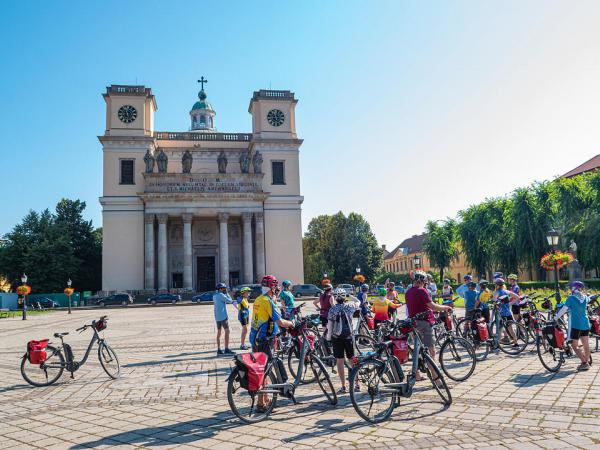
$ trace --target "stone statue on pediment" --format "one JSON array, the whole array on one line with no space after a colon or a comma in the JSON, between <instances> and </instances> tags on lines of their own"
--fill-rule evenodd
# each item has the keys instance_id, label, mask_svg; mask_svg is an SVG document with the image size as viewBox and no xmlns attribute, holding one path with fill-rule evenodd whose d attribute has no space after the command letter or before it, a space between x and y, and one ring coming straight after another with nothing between
<instances>
[{"instance_id":1,"label":"stone statue on pediment","mask_svg":"<svg viewBox=\"0 0 600 450\"><path fill-rule=\"evenodd\" d=\"M193 162L193 158L191 152L188 150L186 150L183 155L182 160L182 172L185 173L191 173L192 164Z\"/></svg>"},{"instance_id":2,"label":"stone statue on pediment","mask_svg":"<svg viewBox=\"0 0 600 450\"><path fill-rule=\"evenodd\" d=\"M262 172L262 166L263 160L262 156L259 151L256 151L252 159L253 166L255 175L256 174L261 174Z\"/></svg>"},{"instance_id":3,"label":"stone statue on pediment","mask_svg":"<svg viewBox=\"0 0 600 450\"><path fill-rule=\"evenodd\" d=\"M240 154L239 162L240 166L240 169L242 173L249 173L250 163L250 159L249 155L247 151L242 151Z\"/></svg>"},{"instance_id":4,"label":"stone statue on pediment","mask_svg":"<svg viewBox=\"0 0 600 450\"><path fill-rule=\"evenodd\" d=\"M218 164L218 171L223 174L226 173L226 170L228 162L227 158L224 151L222 151L219 155L217 160Z\"/></svg>"},{"instance_id":5,"label":"stone statue on pediment","mask_svg":"<svg viewBox=\"0 0 600 450\"><path fill-rule=\"evenodd\" d=\"M149 149L148 149L143 159L145 163L145 173L153 173L154 169L155 161L155 159L153 155L150 151Z\"/></svg>"},{"instance_id":6,"label":"stone statue on pediment","mask_svg":"<svg viewBox=\"0 0 600 450\"><path fill-rule=\"evenodd\" d=\"M168 159L167 155L166 155L162 149L161 149L156 159L158 167L158 172L161 173L167 173Z\"/></svg>"}]
</instances>

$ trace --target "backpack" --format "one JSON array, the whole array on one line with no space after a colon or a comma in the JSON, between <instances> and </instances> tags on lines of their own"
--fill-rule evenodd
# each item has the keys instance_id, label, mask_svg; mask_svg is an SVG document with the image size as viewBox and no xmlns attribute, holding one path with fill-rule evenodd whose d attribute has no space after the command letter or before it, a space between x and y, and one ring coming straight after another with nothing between
<instances>
[{"instance_id":1,"label":"backpack","mask_svg":"<svg viewBox=\"0 0 600 450\"><path fill-rule=\"evenodd\" d=\"M235 359L235 364L238 369L240 380L240 386L250 392L257 392L263 384L268 356L262 352L256 352L236 355Z\"/></svg>"},{"instance_id":2,"label":"backpack","mask_svg":"<svg viewBox=\"0 0 600 450\"><path fill-rule=\"evenodd\" d=\"M346 339L352 337L352 328L349 320L345 311L343 309L338 315L337 313L332 329L332 336L336 338L342 339Z\"/></svg>"}]
</instances>

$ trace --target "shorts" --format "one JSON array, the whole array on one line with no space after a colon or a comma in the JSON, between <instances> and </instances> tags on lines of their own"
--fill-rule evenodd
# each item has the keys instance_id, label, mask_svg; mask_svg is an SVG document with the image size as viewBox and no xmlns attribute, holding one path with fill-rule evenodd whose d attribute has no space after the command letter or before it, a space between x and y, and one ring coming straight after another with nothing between
<instances>
[{"instance_id":1,"label":"shorts","mask_svg":"<svg viewBox=\"0 0 600 450\"><path fill-rule=\"evenodd\" d=\"M421 337L421 339L425 347L433 347L435 344L433 329L429 321L423 320L416 320L416 327Z\"/></svg>"},{"instance_id":2,"label":"shorts","mask_svg":"<svg viewBox=\"0 0 600 450\"><path fill-rule=\"evenodd\" d=\"M585 337L589 336L589 329L587 330L581 330L573 328L572 328L570 332L570 339L572 340L576 340L580 338L581 337Z\"/></svg>"},{"instance_id":3,"label":"shorts","mask_svg":"<svg viewBox=\"0 0 600 450\"><path fill-rule=\"evenodd\" d=\"M244 326L248 325L249 323L249 317L247 316L239 316L238 319L241 325Z\"/></svg>"},{"instance_id":4,"label":"shorts","mask_svg":"<svg viewBox=\"0 0 600 450\"><path fill-rule=\"evenodd\" d=\"M347 359L351 359L354 355L354 350L353 343L352 339L344 338L333 338L331 339L333 350L333 354L335 358L344 358L344 354Z\"/></svg>"},{"instance_id":5,"label":"shorts","mask_svg":"<svg viewBox=\"0 0 600 450\"><path fill-rule=\"evenodd\" d=\"M224 319L226 320L217 321L217 328L219 331L222 327L223 328L226 330L230 329L229 328L228 319Z\"/></svg>"},{"instance_id":6,"label":"shorts","mask_svg":"<svg viewBox=\"0 0 600 450\"><path fill-rule=\"evenodd\" d=\"M518 315L520 314L521 306L519 305L511 305L511 310L513 314Z\"/></svg>"},{"instance_id":7,"label":"shorts","mask_svg":"<svg viewBox=\"0 0 600 450\"><path fill-rule=\"evenodd\" d=\"M472 321L475 317L475 310L467 310L465 313L465 319Z\"/></svg>"},{"instance_id":8,"label":"shorts","mask_svg":"<svg viewBox=\"0 0 600 450\"><path fill-rule=\"evenodd\" d=\"M328 321L327 317L320 316L321 325L326 328Z\"/></svg>"},{"instance_id":9,"label":"shorts","mask_svg":"<svg viewBox=\"0 0 600 450\"><path fill-rule=\"evenodd\" d=\"M252 346L252 351L255 352L261 352L265 353L268 357L270 360L273 356L271 345L272 341L268 340L261 340L257 338Z\"/></svg>"}]
</instances>

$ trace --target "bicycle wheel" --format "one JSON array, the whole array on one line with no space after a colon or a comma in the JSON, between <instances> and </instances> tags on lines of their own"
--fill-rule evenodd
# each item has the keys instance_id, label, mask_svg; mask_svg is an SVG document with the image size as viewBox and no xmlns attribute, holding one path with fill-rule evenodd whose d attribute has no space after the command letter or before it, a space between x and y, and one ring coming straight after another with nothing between
<instances>
[{"instance_id":1,"label":"bicycle wheel","mask_svg":"<svg viewBox=\"0 0 600 450\"><path fill-rule=\"evenodd\" d=\"M318 357L311 355L309 364L316 379L321 389L325 395L327 399L331 405L336 405L338 400L337 395L333 386L330 376L325 367Z\"/></svg>"},{"instance_id":2,"label":"bicycle wheel","mask_svg":"<svg viewBox=\"0 0 600 450\"><path fill-rule=\"evenodd\" d=\"M397 395L393 389L384 389L384 385L396 382L394 376L389 366L386 371L385 363L379 360L373 359L367 359L354 367L350 374L349 380L350 398L353 406L358 415L365 420L371 423L378 423L387 420L390 416L396 404ZM360 391L355 393L355 386L358 381L360 387Z\"/></svg>"},{"instance_id":3,"label":"bicycle wheel","mask_svg":"<svg viewBox=\"0 0 600 450\"><path fill-rule=\"evenodd\" d=\"M288 354L287 364L290 372L291 377L295 379L298 372L300 361L300 355L301 349L300 345L298 341L296 341L290 350ZM302 377L300 381L303 384L313 383L316 379L312 371L309 369L308 358L305 358L305 363L303 369Z\"/></svg>"},{"instance_id":4,"label":"bicycle wheel","mask_svg":"<svg viewBox=\"0 0 600 450\"><path fill-rule=\"evenodd\" d=\"M260 390L256 392L252 393L242 387L238 368L234 367L228 379L227 392L227 398L231 411L241 420L247 423L256 423L266 419L271 413L276 403L277 397L277 393L265 393ZM276 384L276 378L272 367L265 376L266 381L265 388L266 390L270 384ZM258 409L258 401L261 396L264 407Z\"/></svg>"},{"instance_id":5,"label":"bicycle wheel","mask_svg":"<svg viewBox=\"0 0 600 450\"><path fill-rule=\"evenodd\" d=\"M499 346L500 350L509 355L516 355L521 353L527 346L527 333L522 325L512 320L510 320L500 324L500 332L501 338L499 342Z\"/></svg>"},{"instance_id":6,"label":"bicycle wheel","mask_svg":"<svg viewBox=\"0 0 600 450\"><path fill-rule=\"evenodd\" d=\"M439 363L444 373L451 379L455 381L464 381L470 377L474 372L476 364L476 360L473 346L465 339L458 337L448 337L442 346L439 352Z\"/></svg>"},{"instance_id":7,"label":"bicycle wheel","mask_svg":"<svg viewBox=\"0 0 600 450\"><path fill-rule=\"evenodd\" d=\"M377 341L369 335L358 334L354 338L354 345L356 350L359 355L369 352L375 351L375 347L377 343Z\"/></svg>"},{"instance_id":8,"label":"bicycle wheel","mask_svg":"<svg viewBox=\"0 0 600 450\"><path fill-rule=\"evenodd\" d=\"M39 387L48 386L54 383L59 379L63 372L65 367L65 360L61 350L49 345L46 348L47 357L43 364L33 364L29 363L26 353L23 357L20 368L22 376L26 382L33 386Z\"/></svg>"},{"instance_id":9,"label":"bicycle wheel","mask_svg":"<svg viewBox=\"0 0 600 450\"><path fill-rule=\"evenodd\" d=\"M98 352L98 357L102 367L107 374L111 379L117 379L120 374L120 365L116 354L112 348L104 341L99 343Z\"/></svg>"},{"instance_id":10,"label":"bicycle wheel","mask_svg":"<svg viewBox=\"0 0 600 450\"><path fill-rule=\"evenodd\" d=\"M469 321L465 318L461 318L458 322L456 326L456 335L464 338L466 337L468 333L465 324Z\"/></svg>"},{"instance_id":11,"label":"bicycle wheel","mask_svg":"<svg viewBox=\"0 0 600 450\"><path fill-rule=\"evenodd\" d=\"M428 353L423 353L424 361L421 362L422 368L427 374L435 389L441 398L445 406L450 406L452 403L452 397L448 386L444 378L442 373L431 357Z\"/></svg>"},{"instance_id":12,"label":"bicycle wheel","mask_svg":"<svg viewBox=\"0 0 600 450\"><path fill-rule=\"evenodd\" d=\"M551 372L557 372L563 364L564 360L559 350L554 348L550 346L547 340L543 337L538 337L536 342L537 352L539 358L541 362L545 369Z\"/></svg>"}]
</instances>

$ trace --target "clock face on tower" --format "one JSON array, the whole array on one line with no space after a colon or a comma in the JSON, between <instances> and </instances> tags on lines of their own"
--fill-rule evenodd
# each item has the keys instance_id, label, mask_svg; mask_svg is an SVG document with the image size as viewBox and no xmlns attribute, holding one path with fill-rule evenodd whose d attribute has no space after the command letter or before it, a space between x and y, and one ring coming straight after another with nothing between
<instances>
[{"instance_id":1,"label":"clock face on tower","mask_svg":"<svg viewBox=\"0 0 600 450\"><path fill-rule=\"evenodd\" d=\"M118 111L118 117L122 122L126 123L130 123L134 121L136 119L137 115L137 111L133 106L129 105L123 105Z\"/></svg>"},{"instance_id":2,"label":"clock face on tower","mask_svg":"<svg viewBox=\"0 0 600 450\"><path fill-rule=\"evenodd\" d=\"M281 110L277 109L272 109L274 110L269 111L267 115L267 120L269 124L275 127L281 126L284 122L285 118L284 114Z\"/></svg>"}]
</instances>

